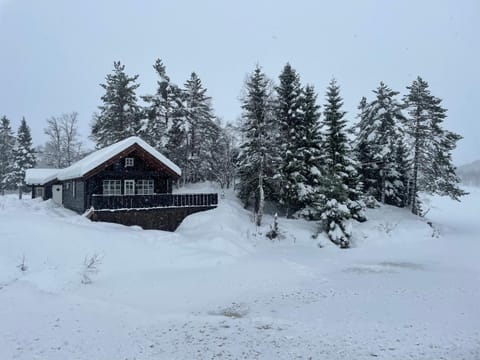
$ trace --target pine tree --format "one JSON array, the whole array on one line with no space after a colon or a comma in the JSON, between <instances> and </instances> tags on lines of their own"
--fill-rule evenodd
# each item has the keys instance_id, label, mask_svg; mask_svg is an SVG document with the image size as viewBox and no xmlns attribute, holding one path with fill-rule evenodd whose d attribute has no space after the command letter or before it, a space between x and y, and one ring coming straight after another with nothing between
<instances>
[{"instance_id":1,"label":"pine tree","mask_svg":"<svg viewBox=\"0 0 480 360\"><path fill-rule=\"evenodd\" d=\"M203 87L201 80L193 71L189 80L187 80L184 86L184 93L185 115L187 135L188 159L187 165L185 169L185 177L188 182L196 182L206 180L206 176L212 144L212 138L215 137L218 130L214 122L213 110L211 106L211 98L206 94L207 89Z\"/></svg>"},{"instance_id":2,"label":"pine tree","mask_svg":"<svg viewBox=\"0 0 480 360\"><path fill-rule=\"evenodd\" d=\"M25 118L22 118L20 126L17 132L16 143L13 152L13 159L12 170L8 175L6 181L19 187L20 192L19 193L21 198L21 193L22 189L25 185L25 170L34 167L36 162L34 148L33 150L32 139L30 129L27 124Z\"/></svg>"},{"instance_id":3,"label":"pine tree","mask_svg":"<svg viewBox=\"0 0 480 360\"><path fill-rule=\"evenodd\" d=\"M100 113L94 116L91 132L91 138L96 144L97 148L101 148L121 140L130 136L138 135L140 131L141 110L137 104L136 90L140 85L136 83L138 75L130 77L125 72L125 66L118 62L114 62L114 67L113 74L106 75L106 83L99 85L105 90L105 94L101 98L103 105L99 106Z\"/></svg>"},{"instance_id":4,"label":"pine tree","mask_svg":"<svg viewBox=\"0 0 480 360\"><path fill-rule=\"evenodd\" d=\"M317 200L316 205L322 218L322 226L332 241L343 248L349 247L351 234L347 222L351 217L360 221L366 220L363 214L363 205L360 200L359 179L355 167L355 163L351 157L351 152L347 135L347 122L344 117L345 113L342 109L343 103L339 93L340 89L335 80L332 80L327 90L326 101L324 108L324 116L321 122L322 136L322 149L323 153L322 162L324 175L322 185L322 193Z\"/></svg>"},{"instance_id":5,"label":"pine tree","mask_svg":"<svg viewBox=\"0 0 480 360\"><path fill-rule=\"evenodd\" d=\"M299 150L303 144L305 136L308 130L305 129L302 103L303 97L299 74L287 63L279 77L280 82L276 89L277 94L275 111L278 123L280 127L280 139L281 137L280 149L282 158L281 169L281 201L286 207L288 216L300 208L299 200L301 189L305 186L306 180L302 171L305 167L303 153Z\"/></svg>"},{"instance_id":6,"label":"pine tree","mask_svg":"<svg viewBox=\"0 0 480 360\"><path fill-rule=\"evenodd\" d=\"M13 157L15 142L15 137L11 128L9 119L4 115L0 120L0 192L3 196L7 188L12 188L12 184L8 184L8 174L12 171Z\"/></svg>"},{"instance_id":7,"label":"pine tree","mask_svg":"<svg viewBox=\"0 0 480 360\"><path fill-rule=\"evenodd\" d=\"M395 187L398 189L397 196L393 205L400 207L405 207L407 204L410 185L411 173L411 163L408 152L408 149L403 138L399 138L396 145L396 153L395 170L397 174Z\"/></svg>"},{"instance_id":8,"label":"pine tree","mask_svg":"<svg viewBox=\"0 0 480 360\"><path fill-rule=\"evenodd\" d=\"M403 132L401 127L404 117L402 113L403 105L394 98L399 94L381 82L378 88L372 92L377 96L373 101L362 108L356 151L357 157L362 161L361 168L362 179L367 193L373 195L381 202L396 205L403 196L404 187L399 179L400 175L396 170L397 151L396 147L398 140L403 138Z\"/></svg>"},{"instance_id":9,"label":"pine tree","mask_svg":"<svg viewBox=\"0 0 480 360\"><path fill-rule=\"evenodd\" d=\"M166 73L165 67L160 59L157 59L153 67L160 79L157 82L157 92L153 95L141 96L146 103L144 110L144 122L141 133L142 138L158 150L163 151L168 140L168 131L172 126L174 119L178 117L182 109L182 96L181 92L176 85L172 83Z\"/></svg>"},{"instance_id":10,"label":"pine tree","mask_svg":"<svg viewBox=\"0 0 480 360\"><path fill-rule=\"evenodd\" d=\"M320 115L319 111L320 107L317 103L317 96L313 86L307 85L304 90L301 113L303 117L302 121L304 130L305 130L301 138L301 142L297 152L302 156L301 160L302 166L300 170L300 177L305 181L299 185L299 202L306 211L301 212L309 218L311 218L311 207L318 195L322 181L321 162L322 155L320 125L319 121Z\"/></svg>"},{"instance_id":11,"label":"pine tree","mask_svg":"<svg viewBox=\"0 0 480 360\"><path fill-rule=\"evenodd\" d=\"M259 226L262 222L264 199L275 199L278 189L276 177L279 162L277 140L278 130L274 121L271 84L258 65L254 71L247 79L245 85L245 94L242 100L242 121L241 130L243 137L238 169L239 181L239 196L246 206L254 198L254 210L256 214L256 221Z\"/></svg>"},{"instance_id":12,"label":"pine tree","mask_svg":"<svg viewBox=\"0 0 480 360\"><path fill-rule=\"evenodd\" d=\"M455 169L451 160L451 153L456 146L456 142L462 137L442 128L443 121L446 117L446 110L441 105L441 99L431 95L428 83L419 77L407 88L409 92L404 98L408 111L409 117L405 122L405 126L412 148L412 176L410 190L408 198L408 204L414 214L421 215L422 211L419 195L420 191L445 195L457 200L466 193L458 187L459 179L455 173Z\"/></svg>"},{"instance_id":13,"label":"pine tree","mask_svg":"<svg viewBox=\"0 0 480 360\"><path fill-rule=\"evenodd\" d=\"M363 96L358 107L359 112L356 118L359 118L359 122L354 126L351 132L354 136L353 145L354 153L358 168L357 167L363 191L366 195L371 196L375 193L377 179L375 175L376 169L375 163L372 156L374 156L370 147L370 142L368 137L369 133L370 119L368 115L368 104L366 98Z\"/></svg>"}]
</instances>

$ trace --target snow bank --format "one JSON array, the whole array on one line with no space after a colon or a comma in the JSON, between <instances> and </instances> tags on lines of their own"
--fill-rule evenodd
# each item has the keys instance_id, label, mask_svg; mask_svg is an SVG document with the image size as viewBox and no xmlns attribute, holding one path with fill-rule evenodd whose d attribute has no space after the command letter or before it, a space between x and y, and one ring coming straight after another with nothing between
<instances>
[{"instance_id":1,"label":"snow bank","mask_svg":"<svg viewBox=\"0 0 480 360\"><path fill-rule=\"evenodd\" d=\"M116 224L94 223L49 201L19 200L12 196L0 197L0 359L81 359L270 358L370 359L374 357L389 359L478 358L480 345L478 334L480 290L477 285L480 276L478 207L480 192L473 192L460 203L430 197L428 219L420 219L403 210L387 206L368 211L369 221L361 224L353 223L353 248L342 250L328 242L323 234L312 237L317 228L314 222L279 218L280 238L270 242L265 236L273 219L266 214L263 227L255 228L249 212L245 210L231 192L225 192L217 209L195 214L186 218L175 233L148 231ZM84 257L95 253L104 258L91 285L80 284ZM17 267L25 253L27 271L21 272ZM195 186L199 192L215 191L210 187Z\"/></svg>"}]
</instances>

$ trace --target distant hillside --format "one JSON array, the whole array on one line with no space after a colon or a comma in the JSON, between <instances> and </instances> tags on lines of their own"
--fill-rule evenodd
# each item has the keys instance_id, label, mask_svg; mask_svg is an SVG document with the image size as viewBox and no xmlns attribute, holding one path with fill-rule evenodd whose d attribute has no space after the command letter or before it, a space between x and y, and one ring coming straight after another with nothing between
<instances>
[{"instance_id":1,"label":"distant hillside","mask_svg":"<svg viewBox=\"0 0 480 360\"><path fill-rule=\"evenodd\" d=\"M473 162L462 166L461 166L457 169L457 173L460 177L462 181L465 185L475 186L479 186L480 188L480 160L477 160Z\"/></svg>"}]
</instances>

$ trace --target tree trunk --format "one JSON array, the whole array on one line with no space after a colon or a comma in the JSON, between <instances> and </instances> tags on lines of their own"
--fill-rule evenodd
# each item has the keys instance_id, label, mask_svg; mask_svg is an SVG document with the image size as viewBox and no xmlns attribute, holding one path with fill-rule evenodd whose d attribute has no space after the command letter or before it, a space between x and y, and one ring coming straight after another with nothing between
<instances>
[{"instance_id":1,"label":"tree trunk","mask_svg":"<svg viewBox=\"0 0 480 360\"><path fill-rule=\"evenodd\" d=\"M262 159L260 168L259 177L259 197L257 214L256 218L256 222L257 226L260 226L262 221L263 216L264 204L264 199L263 178L263 159Z\"/></svg>"},{"instance_id":2,"label":"tree trunk","mask_svg":"<svg viewBox=\"0 0 480 360\"><path fill-rule=\"evenodd\" d=\"M410 207L412 214L419 215L417 200L417 193L418 191L417 186L418 176L419 154L420 150L419 131L420 122L418 114L415 125L416 126L415 131L415 144L414 149L413 170L413 174L411 190L410 197Z\"/></svg>"}]
</instances>

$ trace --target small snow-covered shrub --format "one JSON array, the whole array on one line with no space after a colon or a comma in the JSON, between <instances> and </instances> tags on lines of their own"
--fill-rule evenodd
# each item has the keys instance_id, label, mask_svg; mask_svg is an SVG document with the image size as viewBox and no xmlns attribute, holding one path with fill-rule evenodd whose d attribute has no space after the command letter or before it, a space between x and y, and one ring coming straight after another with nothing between
<instances>
[{"instance_id":1,"label":"small snow-covered shrub","mask_svg":"<svg viewBox=\"0 0 480 360\"><path fill-rule=\"evenodd\" d=\"M102 258L99 254L95 253L91 256L85 256L82 269L81 274L82 279L81 280L82 284L91 284L92 282L92 277L98 274L99 270L99 266L100 266L102 262Z\"/></svg>"},{"instance_id":2,"label":"small snow-covered shrub","mask_svg":"<svg viewBox=\"0 0 480 360\"><path fill-rule=\"evenodd\" d=\"M278 219L277 213L275 213L274 217L274 221L272 225L270 225L270 229L266 234L267 237L271 240L272 240L278 237L279 234Z\"/></svg>"},{"instance_id":3,"label":"small snow-covered shrub","mask_svg":"<svg viewBox=\"0 0 480 360\"><path fill-rule=\"evenodd\" d=\"M367 208L378 208L380 205L378 201L377 201L373 195L368 195L364 197L364 202Z\"/></svg>"},{"instance_id":4,"label":"small snow-covered shrub","mask_svg":"<svg viewBox=\"0 0 480 360\"><path fill-rule=\"evenodd\" d=\"M398 223L387 222L385 223L380 223L378 227L382 230L389 234L398 226Z\"/></svg>"},{"instance_id":5,"label":"small snow-covered shrub","mask_svg":"<svg viewBox=\"0 0 480 360\"><path fill-rule=\"evenodd\" d=\"M218 309L220 310L210 312L211 315L219 315L232 318L242 318L246 316L248 314L249 310L248 306L244 304L238 303L233 302L232 304L224 308Z\"/></svg>"},{"instance_id":6,"label":"small snow-covered shrub","mask_svg":"<svg viewBox=\"0 0 480 360\"><path fill-rule=\"evenodd\" d=\"M322 216L322 226L324 231L325 231L332 242L338 245L342 248L349 248L350 246L351 231L349 223L347 222L351 215L350 211L346 205L334 199L331 199L326 202Z\"/></svg>"},{"instance_id":7,"label":"small snow-covered shrub","mask_svg":"<svg viewBox=\"0 0 480 360\"><path fill-rule=\"evenodd\" d=\"M16 267L22 272L26 272L28 270L28 266L26 264L26 258L25 254L23 254L21 260L20 264Z\"/></svg>"},{"instance_id":8,"label":"small snow-covered shrub","mask_svg":"<svg viewBox=\"0 0 480 360\"><path fill-rule=\"evenodd\" d=\"M354 201L350 200L347 201L347 206L353 219L359 222L363 222L367 221L367 218L365 212L365 208L366 206L364 201L358 200Z\"/></svg>"}]
</instances>

